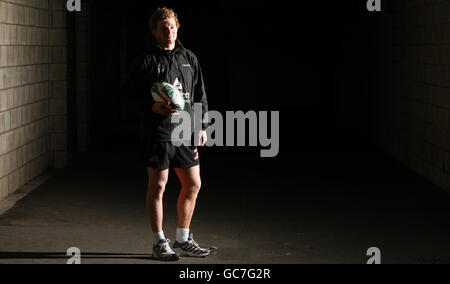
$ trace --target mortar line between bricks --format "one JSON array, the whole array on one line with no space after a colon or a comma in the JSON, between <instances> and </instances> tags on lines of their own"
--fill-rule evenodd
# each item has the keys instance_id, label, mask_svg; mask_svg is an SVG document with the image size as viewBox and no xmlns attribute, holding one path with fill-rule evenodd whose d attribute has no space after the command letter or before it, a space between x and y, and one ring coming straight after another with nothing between
<instances>
[{"instance_id":1,"label":"mortar line between bricks","mask_svg":"<svg viewBox=\"0 0 450 284\"><path fill-rule=\"evenodd\" d=\"M422 81L406 79L402 77L394 77L390 76L389 75L388 80L395 81L404 81L422 84L434 87L443 89L448 90L450 89L450 86L446 86L438 85L424 81Z\"/></svg>"},{"instance_id":2,"label":"mortar line between bricks","mask_svg":"<svg viewBox=\"0 0 450 284\"><path fill-rule=\"evenodd\" d=\"M15 145L14 144L15 148L1 154L0 155L5 155L10 154L21 147L25 146L38 140L46 136L46 135L59 134L64 134L65 132L60 133L56 132L52 132L49 128L43 134L37 137L31 137L31 139L22 143L24 144L19 145ZM13 134L9 132L12 132L21 128L25 128L26 126L30 126L34 123L37 123L42 121L46 119L47 117L35 121L21 126L22 127L17 127L13 130L7 131L8 132L4 132L0 135L13 135ZM24 141L25 140L25 133L23 137Z\"/></svg>"},{"instance_id":3,"label":"mortar line between bricks","mask_svg":"<svg viewBox=\"0 0 450 284\"><path fill-rule=\"evenodd\" d=\"M48 154L52 151L49 150L35 157L31 157L31 159L30 160L25 162L21 165L16 167L14 170L10 170L9 174L5 172L5 175L0 178L2 178L7 176L10 175L15 172L19 169L37 159L41 158L47 154ZM43 137L45 136L40 136L39 138L35 139L24 145L15 149L14 151L16 151L20 149L20 148L24 148L30 144L32 144L38 142L39 140L43 140ZM12 154L13 151L6 154L4 155L11 154ZM59 151L54 151L57 152Z\"/></svg>"},{"instance_id":4,"label":"mortar line between bricks","mask_svg":"<svg viewBox=\"0 0 450 284\"><path fill-rule=\"evenodd\" d=\"M20 146L8 152L1 154L3 156L7 156L5 155L11 154L16 151L29 145L37 142L40 140L45 140L46 135L47 136L50 136L50 139L48 140L51 140L51 135L53 133L47 133L44 135L42 135L34 139L27 142L27 143ZM27 163L40 157L48 153L52 152L51 149L47 149L49 150L47 151L42 154L23 164L21 167ZM2 178L9 175L18 169L16 167L16 169L5 174ZM62 151L67 151L65 150L59 150ZM57 152L59 151L54 151Z\"/></svg>"},{"instance_id":5,"label":"mortar line between bricks","mask_svg":"<svg viewBox=\"0 0 450 284\"><path fill-rule=\"evenodd\" d=\"M444 152L449 153L449 151L447 150L445 150L440 147L420 138L414 137L415 138L420 142L427 144L436 148ZM430 164L431 165L439 169L443 169L439 166L437 166L430 161L429 161L422 157L421 159L425 160L423 161L428 161ZM416 156L421 157L420 154L421 153L416 152L413 150L410 151L416 155ZM450 169L446 169L445 173L448 173L446 174L450 175L450 172L447 172Z\"/></svg>"},{"instance_id":6,"label":"mortar line between bricks","mask_svg":"<svg viewBox=\"0 0 450 284\"><path fill-rule=\"evenodd\" d=\"M450 86L445 86L439 85L424 81L414 81L414 82L426 85L435 87L444 89L448 89L446 90L450 89Z\"/></svg>"},{"instance_id":7,"label":"mortar line between bricks","mask_svg":"<svg viewBox=\"0 0 450 284\"><path fill-rule=\"evenodd\" d=\"M413 5L405 7L402 7L402 9L398 9L398 8L393 11L392 12L393 15L412 14L410 13L418 10L422 11L425 8L435 7L440 5L444 5L450 1L448 0L442 0L442 1L435 3L429 3L421 5Z\"/></svg>"},{"instance_id":8,"label":"mortar line between bricks","mask_svg":"<svg viewBox=\"0 0 450 284\"><path fill-rule=\"evenodd\" d=\"M402 116L408 118L412 118L412 119L420 122L426 125L436 126L436 124L420 119L417 118L417 117L406 112L400 111L402 110L398 110L397 115ZM424 138L413 136L410 136L420 141L425 142L445 152L450 152L450 148L448 149L447 149L442 146L435 144L432 142L424 139ZM440 129L446 132L446 133L450 133L447 129L443 129L442 127L437 127ZM393 109L396 110L398 109Z\"/></svg>"},{"instance_id":9,"label":"mortar line between bricks","mask_svg":"<svg viewBox=\"0 0 450 284\"><path fill-rule=\"evenodd\" d=\"M0 111L0 114L2 114L13 111L20 111L20 108L27 106L33 107L33 105L37 105L39 103L47 103L48 99L41 99L43 100L36 101L22 105L9 109L2 111ZM7 131L1 132L0 134L7 133L10 131L12 131L20 127L20 126L19 126L11 129ZM43 118L51 116L52 115L47 115L49 116L43 116L41 117ZM21 126L25 125L29 124L27 122L26 124L22 124ZM41 118L36 118L39 120L41 119ZM62 98L61 100L63 100Z\"/></svg>"},{"instance_id":10,"label":"mortar line between bricks","mask_svg":"<svg viewBox=\"0 0 450 284\"><path fill-rule=\"evenodd\" d=\"M34 48L38 47L45 48L45 47L50 48L54 46L48 45L35 45L19 44L3 44L1 45L0 46L1 47L25 47Z\"/></svg>"},{"instance_id":11,"label":"mortar line between bricks","mask_svg":"<svg viewBox=\"0 0 450 284\"><path fill-rule=\"evenodd\" d=\"M400 30L404 31L406 28L406 30L410 29L414 29L426 27L431 27L435 26L444 25L450 24L450 21L445 21L443 22L439 22L423 24L410 25L406 26L394 26L392 27L394 31L396 30Z\"/></svg>"},{"instance_id":12,"label":"mortar line between bricks","mask_svg":"<svg viewBox=\"0 0 450 284\"><path fill-rule=\"evenodd\" d=\"M0 111L0 114L3 114L7 112L16 111L20 111L21 106L22 107L29 106L37 105L39 103L47 103L48 101L48 99L43 99L41 100L40 100L29 103L12 108L2 111ZM10 131L8 130L8 131L3 132L1 133L6 133ZM46 116L42 116L43 119L44 118L48 116ZM62 100L64 100L64 98L59 99ZM17 128L14 128L10 130L13 130ZM41 119L41 118L37 118L37 119ZM50 116L52 115L47 115Z\"/></svg>"},{"instance_id":13,"label":"mortar line between bricks","mask_svg":"<svg viewBox=\"0 0 450 284\"><path fill-rule=\"evenodd\" d=\"M67 47L67 45L50 45L30 44L0 44L0 46L11 47L47 47L51 48L56 47Z\"/></svg>"},{"instance_id":14,"label":"mortar line between bricks","mask_svg":"<svg viewBox=\"0 0 450 284\"><path fill-rule=\"evenodd\" d=\"M415 137L417 136L411 136L414 138L418 140L419 141L434 147L442 151L443 152L450 153L450 149L443 148L442 146L435 144L434 143L424 139L425 138L419 137L421 136ZM424 124L429 124L426 122L424 122Z\"/></svg>"},{"instance_id":15,"label":"mortar line between bricks","mask_svg":"<svg viewBox=\"0 0 450 284\"><path fill-rule=\"evenodd\" d=\"M20 23L22 24L16 23L7 22L3 21L0 21L0 24L10 26L18 26L28 28L46 29L59 30L64 30L68 29L64 26L51 26L50 23L47 25L40 25L30 24L26 24Z\"/></svg>"},{"instance_id":16,"label":"mortar line between bricks","mask_svg":"<svg viewBox=\"0 0 450 284\"><path fill-rule=\"evenodd\" d=\"M12 169L9 173L5 173L5 175L1 177L0 178L1 179L9 176L20 170L21 168L25 167L30 164L36 160L40 159L45 157L45 156L50 154L50 151L47 151L35 157L33 157L28 161L24 162L22 165L18 166L13 170ZM22 146L21 148L23 148Z\"/></svg>"},{"instance_id":17,"label":"mortar line between bricks","mask_svg":"<svg viewBox=\"0 0 450 284\"><path fill-rule=\"evenodd\" d=\"M35 85L45 85L45 84L50 82L48 81L38 81L40 82L35 82L21 85L15 86L17 87L12 87L1 89L0 90L1 91L7 91L11 89L15 89L23 87L27 87ZM42 64L45 65L47 64Z\"/></svg>"},{"instance_id":18,"label":"mortar line between bricks","mask_svg":"<svg viewBox=\"0 0 450 284\"><path fill-rule=\"evenodd\" d=\"M437 5L441 5L449 2L449 0L442 0L435 3L429 3L421 5L411 5L406 8L402 8L404 9L400 11L406 11L417 10L425 8L432 7ZM397 12L401 10L399 10L394 11Z\"/></svg>"},{"instance_id":19,"label":"mortar line between bricks","mask_svg":"<svg viewBox=\"0 0 450 284\"><path fill-rule=\"evenodd\" d=\"M445 171L440 167L438 167L435 165L430 161L420 156L419 153L414 152L416 151L409 151L409 153L412 153L415 157L417 159L426 164L430 167L431 167L440 171L445 175L450 176L450 173L445 170ZM430 177L422 176L429 180L431 180L431 178ZM438 188L440 188L439 185Z\"/></svg>"},{"instance_id":20,"label":"mortar line between bricks","mask_svg":"<svg viewBox=\"0 0 450 284\"><path fill-rule=\"evenodd\" d=\"M51 63L39 63L23 65L14 65L4 66L0 66L0 69L10 69L15 68L34 67L47 66L51 68L52 66L57 65L67 65L67 63L66 62L56 63L58 62L53 62Z\"/></svg>"},{"instance_id":21,"label":"mortar line between bricks","mask_svg":"<svg viewBox=\"0 0 450 284\"><path fill-rule=\"evenodd\" d=\"M402 95L398 95L402 100L407 101L413 101L427 105L429 105L439 109L442 109L450 112L450 108L448 108L444 106L437 105L429 102L414 98L413 98L406 96ZM448 130L450 131L450 127Z\"/></svg>"},{"instance_id":22,"label":"mortar line between bricks","mask_svg":"<svg viewBox=\"0 0 450 284\"><path fill-rule=\"evenodd\" d=\"M425 43L392 43L388 44L388 47L408 47L427 46L450 46L450 41L448 42L437 42L429 43L431 42Z\"/></svg>"},{"instance_id":23,"label":"mortar line between bricks","mask_svg":"<svg viewBox=\"0 0 450 284\"><path fill-rule=\"evenodd\" d=\"M450 68L450 64L439 64L433 63L421 62L406 60L393 60L390 62L395 63L405 63L421 65L426 66L442 67L446 68Z\"/></svg>"},{"instance_id":24,"label":"mortar line between bricks","mask_svg":"<svg viewBox=\"0 0 450 284\"><path fill-rule=\"evenodd\" d=\"M404 111L401 109L394 108L398 113L402 113L409 117L422 122L427 123L433 126L437 126L440 129L444 131L448 134L450 134L450 128L443 127L438 124L434 122L423 119L422 119L419 117ZM405 96L397 95L398 98L403 101L414 101L414 99L405 99ZM422 104L426 104L428 103L424 103ZM422 103L421 101L418 102ZM448 112L448 109L444 109L447 110Z\"/></svg>"},{"instance_id":25,"label":"mortar line between bricks","mask_svg":"<svg viewBox=\"0 0 450 284\"><path fill-rule=\"evenodd\" d=\"M409 97L404 95L397 95L400 97L405 100L407 99L408 100L419 102L425 104L431 105L437 108L444 109L448 111L450 111L450 108L440 105L436 105L436 104L421 100L413 97ZM450 90L450 88L446 87L440 87L426 83L427 82L414 81L413 83L420 85L424 85L429 87L438 88L446 90ZM402 80L398 79L400 80L392 80L395 81L405 81L407 80Z\"/></svg>"},{"instance_id":26,"label":"mortar line between bricks","mask_svg":"<svg viewBox=\"0 0 450 284\"><path fill-rule=\"evenodd\" d=\"M29 28L47 29L49 27L45 25L41 26L37 25L24 24L12 23L1 21L0 22L1 25L13 26L17 26ZM66 28L60 27L50 27L53 29L64 29Z\"/></svg>"},{"instance_id":27,"label":"mortar line between bricks","mask_svg":"<svg viewBox=\"0 0 450 284\"><path fill-rule=\"evenodd\" d=\"M427 66L441 67L445 67L450 68L450 64L445 65L441 64L432 63L424 62L414 62L415 64Z\"/></svg>"},{"instance_id":28,"label":"mortar line between bricks","mask_svg":"<svg viewBox=\"0 0 450 284\"><path fill-rule=\"evenodd\" d=\"M44 63L38 63L22 65L14 65L0 66L0 69L10 69L20 67L27 67L40 66L57 65L63 65L67 63L52 63L46 62Z\"/></svg>"},{"instance_id":29,"label":"mortar line between bricks","mask_svg":"<svg viewBox=\"0 0 450 284\"><path fill-rule=\"evenodd\" d=\"M23 127L29 126L42 120L48 119L51 120L52 115L46 115L48 116L44 116L37 118L37 119L30 122L28 122L19 126L17 126L8 130L8 131L1 132L0 135L7 134L10 132L12 132L19 129Z\"/></svg>"},{"instance_id":30,"label":"mortar line between bricks","mask_svg":"<svg viewBox=\"0 0 450 284\"><path fill-rule=\"evenodd\" d=\"M450 67L449 65L443 65L431 63L426 63L422 62L412 61L409 59L390 59L387 61L391 64L402 64L409 63L425 65L432 65L444 67ZM450 49L450 46L449 47Z\"/></svg>"},{"instance_id":31,"label":"mortar line between bricks","mask_svg":"<svg viewBox=\"0 0 450 284\"><path fill-rule=\"evenodd\" d=\"M450 176L450 172L449 172L446 170L445 172L441 167L437 166L430 161L424 158L417 152L413 150L408 151L408 153L415 155L415 158L423 162L428 165L428 166L440 171L444 174L448 176ZM430 145L432 146L436 146L435 145L419 138L413 137L420 141ZM427 179L427 180L431 180L431 178L426 176L424 176L420 175L423 177ZM440 147L435 147L438 148ZM449 151L444 151L447 152Z\"/></svg>"},{"instance_id":32,"label":"mortar line between bricks","mask_svg":"<svg viewBox=\"0 0 450 284\"><path fill-rule=\"evenodd\" d=\"M1 0L0 2L1 2L14 5L15 6L30 8L43 11L65 11L64 9L60 10L51 10L50 7L45 8L33 6L19 3L13 2L6 0Z\"/></svg>"},{"instance_id":33,"label":"mortar line between bricks","mask_svg":"<svg viewBox=\"0 0 450 284\"><path fill-rule=\"evenodd\" d=\"M10 87L6 88L0 88L0 91L6 91L12 89L14 89L26 86L41 84L55 82L65 82L68 80L47 80L43 81L39 81L31 83L23 84ZM47 64L41 64L44 65L49 65Z\"/></svg>"}]
</instances>

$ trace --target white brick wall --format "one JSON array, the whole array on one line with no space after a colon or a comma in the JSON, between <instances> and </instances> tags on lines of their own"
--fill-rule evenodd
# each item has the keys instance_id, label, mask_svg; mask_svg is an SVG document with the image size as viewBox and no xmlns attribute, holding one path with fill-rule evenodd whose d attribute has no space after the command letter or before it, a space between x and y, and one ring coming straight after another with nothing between
<instances>
[{"instance_id":1,"label":"white brick wall","mask_svg":"<svg viewBox=\"0 0 450 284\"><path fill-rule=\"evenodd\" d=\"M373 114L375 129L374 137L378 143L400 161L406 164L441 188L450 192L450 11L450 2L443 0L431 0L411 1L392 1L393 13L382 13L379 49L378 53L380 65L376 79L372 84L374 89L373 96L374 105Z\"/></svg>"},{"instance_id":2,"label":"white brick wall","mask_svg":"<svg viewBox=\"0 0 450 284\"><path fill-rule=\"evenodd\" d=\"M67 159L66 142L64 122L51 117L53 113L65 114L66 108L64 104L65 92L64 88L66 77L64 56L65 57L64 5L62 0L0 0L0 200L4 199L30 180L43 172L50 166L64 166Z\"/></svg>"}]
</instances>

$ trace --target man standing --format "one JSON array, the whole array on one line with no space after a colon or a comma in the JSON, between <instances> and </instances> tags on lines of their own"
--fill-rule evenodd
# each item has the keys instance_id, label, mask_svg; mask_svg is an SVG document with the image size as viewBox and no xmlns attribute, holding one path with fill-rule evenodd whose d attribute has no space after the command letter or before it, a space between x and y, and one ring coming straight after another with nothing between
<instances>
[{"instance_id":1,"label":"man standing","mask_svg":"<svg viewBox=\"0 0 450 284\"><path fill-rule=\"evenodd\" d=\"M202 131L192 135L192 139L182 146L174 147L171 133L178 124L171 121L172 115L178 115L178 111L163 103L155 103L151 97L151 87L156 82L167 82L174 85L183 93L186 102L184 111L189 112L193 122L193 109L194 103L202 103L203 113L207 113L207 102L202 73L197 58L191 51L184 48L178 40L178 30L180 26L177 14L170 8L158 8L151 17L149 23L150 29L155 39L156 43L146 55L142 67L146 92L144 118L144 130L146 134L145 145L145 153L146 163L149 179L146 204L155 240L153 247L153 256L161 260L178 260L180 256L206 257L210 254L211 250L201 248L194 240L189 230L197 198L201 185L198 148L194 146L183 146L187 145L194 145L192 140L197 139L196 145L204 146L207 139L206 132L207 124L202 124ZM182 186L177 205L177 218L176 241L173 246L177 253L172 250L169 244L169 240L165 238L163 230L163 195L168 178L170 166L174 168Z\"/></svg>"}]
</instances>

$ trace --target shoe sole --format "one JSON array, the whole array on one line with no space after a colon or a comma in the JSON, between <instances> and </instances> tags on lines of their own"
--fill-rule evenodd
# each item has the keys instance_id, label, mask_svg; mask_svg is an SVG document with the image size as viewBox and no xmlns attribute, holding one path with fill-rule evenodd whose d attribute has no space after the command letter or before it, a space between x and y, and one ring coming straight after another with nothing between
<instances>
[{"instance_id":1,"label":"shoe sole","mask_svg":"<svg viewBox=\"0 0 450 284\"><path fill-rule=\"evenodd\" d=\"M179 259L179 257L170 257L164 258L158 257L153 254L152 257L153 259L163 261L178 261Z\"/></svg>"},{"instance_id":2,"label":"shoe sole","mask_svg":"<svg viewBox=\"0 0 450 284\"><path fill-rule=\"evenodd\" d=\"M180 249L174 249L176 250L180 253L177 254L181 257L191 257L204 258L212 254L210 253L212 252L201 254L202 255L196 254L192 254L185 252Z\"/></svg>"},{"instance_id":3,"label":"shoe sole","mask_svg":"<svg viewBox=\"0 0 450 284\"><path fill-rule=\"evenodd\" d=\"M178 261L180 257L178 254L174 256L166 257L167 258L156 256L158 255L154 253L150 256L152 256L152 258L157 260L164 261Z\"/></svg>"}]
</instances>

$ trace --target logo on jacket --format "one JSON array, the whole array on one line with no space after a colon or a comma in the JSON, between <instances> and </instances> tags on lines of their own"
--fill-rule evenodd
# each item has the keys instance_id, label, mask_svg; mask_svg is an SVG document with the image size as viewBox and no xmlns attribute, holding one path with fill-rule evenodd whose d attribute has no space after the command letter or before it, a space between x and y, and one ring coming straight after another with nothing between
<instances>
[{"instance_id":1,"label":"logo on jacket","mask_svg":"<svg viewBox=\"0 0 450 284\"><path fill-rule=\"evenodd\" d=\"M161 74L165 72L165 66L163 64L159 63L157 66L158 76L162 75Z\"/></svg>"},{"instance_id":2,"label":"logo on jacket","mask_svg":"<svg viewBox=\"0 0 450 284\"><path fill-rule=\"evenodd\" d=\"M183 92L183 88L182 83L178 80L180 79L176 78L173 84L183 95L185 100L189 100L190 98L190 93L185 93Z\"/></svg>"}]
</instances>

